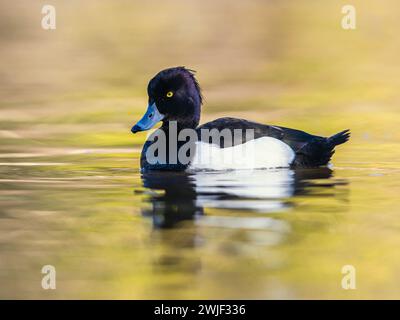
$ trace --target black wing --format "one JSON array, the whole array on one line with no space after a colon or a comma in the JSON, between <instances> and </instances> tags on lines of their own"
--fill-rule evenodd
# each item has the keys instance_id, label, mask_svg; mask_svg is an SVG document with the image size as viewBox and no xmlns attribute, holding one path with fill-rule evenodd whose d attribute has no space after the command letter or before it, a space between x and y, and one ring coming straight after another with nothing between
<instances>
[{"instance_id":1,"label":"black wing","mask_svg":"<svg viewBox=\"0 0 400 320\"><path fill-rule=\"evenodd\" d=\"M250 140L268 136L281 140L290 146L294 151L296 155L293 166L298 167L313 167L326 165L329 161L334 152L334 147L347 141L350 135L349 130L343 131L331 137L327 138L309 134L304 131L271 125L266 125L241 119L225 117L227 118L220 118L204 124L197 128L200 140L201 138L201 129L217 129L214 133L219 135L222 130L227 129L229 130L242 129L242 139L233 139L233 145L243 143ZM225 147L232 146L232 143L227 145L223 139L211 138L215 135L211 134L208 143L213 143L218 142L220 147ZM254 129L254 136L250 138L244 134L246 129Z\"/></svg>"}]
</instances>

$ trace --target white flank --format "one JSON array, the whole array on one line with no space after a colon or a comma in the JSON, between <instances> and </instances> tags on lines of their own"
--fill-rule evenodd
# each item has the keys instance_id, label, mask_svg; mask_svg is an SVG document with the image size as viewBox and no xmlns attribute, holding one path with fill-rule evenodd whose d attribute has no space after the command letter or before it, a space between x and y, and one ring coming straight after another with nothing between
<instances>
[{"instance_id":1,"label":"white flank","mask_svg":"<svg viewBox=\"0 0 400 320\"><path fill-rule=\"evenodd\" d=\"M196 142L196 148L195 155L188 169L191 170L218 170L241 169L253 169L274 168L289 167L295 157L295 153L287 144L277 139L269 137L262 137L236 146L225 148L221 148L217 145L203 142Z\"/></svg>"}]
</instances>

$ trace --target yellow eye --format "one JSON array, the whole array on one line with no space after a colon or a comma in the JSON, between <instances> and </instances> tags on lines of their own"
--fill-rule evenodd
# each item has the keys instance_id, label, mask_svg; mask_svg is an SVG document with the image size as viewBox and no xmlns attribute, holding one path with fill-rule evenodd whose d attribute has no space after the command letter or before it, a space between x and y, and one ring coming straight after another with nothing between
<instances>
[{"instance_id":1,"label":"yellow eye","mask_svg":"<svg viewBox=\"0 0 400 320\"><path fill-rule=\"evenodd\" d=\"M171 91L169 91L168 93L167 91L166 97L170 98L175 94Z\"/></svg>"}]
</instances>

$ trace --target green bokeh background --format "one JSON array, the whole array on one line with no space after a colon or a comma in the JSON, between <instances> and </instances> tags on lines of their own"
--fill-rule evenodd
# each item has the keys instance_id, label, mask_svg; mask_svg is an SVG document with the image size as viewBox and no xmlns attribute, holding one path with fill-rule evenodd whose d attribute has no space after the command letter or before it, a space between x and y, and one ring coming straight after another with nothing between
<instances>
[{"instance_id":1,"label":"green bokeh background","mask_svg":"<svg viewBox=\"0 0 400 320\"><path fill-rule=\"evenodd\" d=\"M104 1L0 1L0 298L399 298L400 238L400 212L398 203L400 168L400 124L399 3L393 0L375 0L351 1L357 11L357 30L344 30L341 25L343 1L260 1L193 1ZM178 230L153 231L150 222L142 217L140 209L149 205L139 176L138 158L146 133L131 135L130 128L146 109L146 86L150 78L162 68L181 65L196 70L205 98L201 123L225 115L296 128L326 136L347 128L353 129L351 142L339 148L334 158L335 180L345 180L348 184L318 197L299 196L289 200L295 205L278 217L292 226L292 231L279 246L267 246L262 240L267 236L259 231L201 227L189 222ZM41 267L51 263L57 267L57 291L45 291L40 288ZM357 270L357 290L345 291L340 286L342 265L353 264ZM41 9L44 4L54 4L57 14L57 29L48 31L41 29ZM255 213L205 208L208 216L251 216ZM199 236L205 239L202 247L192 245Z\"/></svg>"}]
</instances>

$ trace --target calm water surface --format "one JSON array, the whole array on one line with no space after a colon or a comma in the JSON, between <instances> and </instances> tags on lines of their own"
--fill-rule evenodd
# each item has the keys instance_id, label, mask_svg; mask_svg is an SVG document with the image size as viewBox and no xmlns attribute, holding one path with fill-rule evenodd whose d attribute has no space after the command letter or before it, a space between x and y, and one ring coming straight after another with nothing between
<instances>
[{"instance_id":1,"label":"calm water surface","mask_svg":"<svg viewBox=\"0 0 400 320\"><path fill-rule=\"evenodd\" d=\"M400 283L397 273L400 261L395 253L400 245L400 220L397 207L400 171L393 163L385 162L372 165L366 162L343 163L338 167L310 170L266 170L186 173L154 173L141 175L137 166L139 153L128 149L39 149L26 152L3 153L1 161L0 262L1 296L19 298L319 298L337 298L398 297L397 287ZM355 265L357 272L357 290L347 292L341 288L341 267L348 264ZM53 264L57 271L57 290L45 291L40 288L42 265Z\"/></svg>"},{"instance_id":2,"label":"calm water surface","mask_svg":"<svg viewBox=\"0 0 400 320\"><path fill-rule=\"evenodd\" d=\"M341 26L343 1L210 1L100 1L51 1L57 10L57 30L45 31L40 26L42 1L1 1L0 66L0 298L315 298L400 298L400 130L399 2L395 0L353 2L357 9L357 30L344 30ZM223 116L240 117L255 121L295 128L326 136L347 128L352 130L352 140L337 148L331 169L293 171L287 170L161 174L141 175L138 167L140 150L146 137L144 133L132 135L129 128L141 117L147 104L146 87L149 80L158 70L177 65L185 65L196 70L205 98L201 123ZM43 265L54 265L57 273L57 290L41 289ZM356 290L342 290L342 269L344 265L353 265L356 271Z\"/></svg>"}]
</instances>

